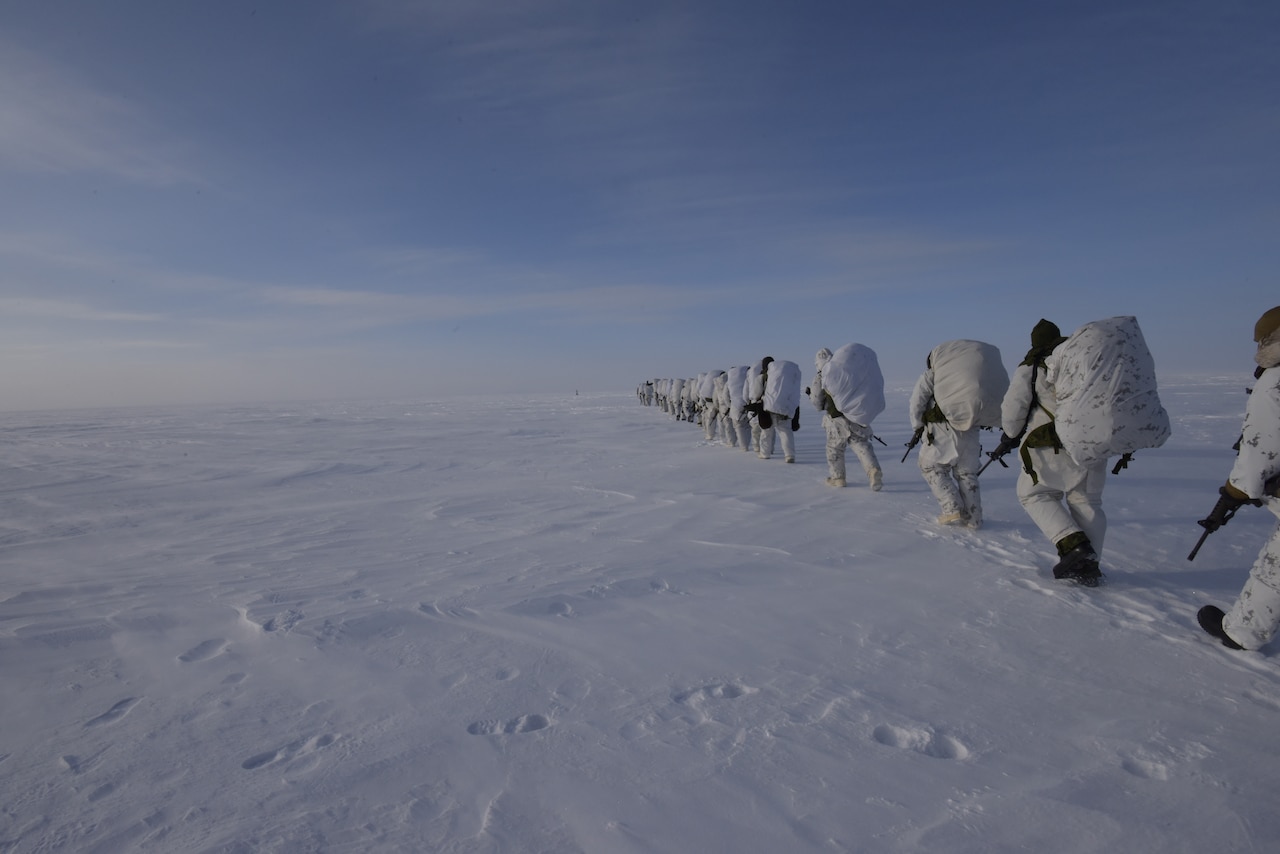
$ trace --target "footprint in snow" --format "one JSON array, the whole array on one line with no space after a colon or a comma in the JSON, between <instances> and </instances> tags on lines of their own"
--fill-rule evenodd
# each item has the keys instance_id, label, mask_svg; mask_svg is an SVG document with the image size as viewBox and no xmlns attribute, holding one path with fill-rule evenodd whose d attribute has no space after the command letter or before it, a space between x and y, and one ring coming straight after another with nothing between
<instances>
[{"instance_id":1,"label":"footprint in snow","mask_svg":"<svg viewBox=\"0 0 1280 854\"><path fill-rule=\"evenodd\" d=\"M1160 781L1168 781L1170 774L1169 768L1162 763L1133 757L1123 759L1122 765L1123 769L1134 776L1144 779Z\"/></svg>"},{"instance_id":2,"label":"footprint in snow","mask_svg":"<svg viewBox=\"0 0 1280 854\"><path fill-rule=\"evenodd\" d=\"M304 613L295 609L289 609L269 619L262 627L264 632L273 632L288 633L305 617Z\"/></svg>"},{"instance_id":3,"label":"footprint in snow","mask_svg":"<svg viewBox=\"0 0 1280 854\"><path fill-rule=\"evenodd\" d=\"M586 679L579 677L571 677L560 684L555 690L554 695L557 699L567 702L574 703L582 701L591 693L591 683Z\"/></svg>"},{"instance_id":4,"label":"footprint in snow","mask_svg":"<svg viewBox=\"0 0 1280 854\"><path fill-rule=\"evenodd\" d=\"M532 715L523 715L505 722L494 720L488 720L476 721L468 726L467 733L475 735L516 734L537 731L551 726L551 720L542 715L534 714Z\"/></svg>"},{"instance_id":5,"label":"footprint in snow","mask_svg":"<svg viewBox=\"0 0 1280 854\"><path fill-rule=\"evenodd\" d=\"M285 760L329 746L336 741L336 735L327 734L312 738L302 737L279 749L266 751L250 757L240 764L243 770L255 770L281 760Z\"/></svg>"},{"instance_id":6,"label":"footprint in snow","mask_svg":"<svg viewBox=\"0 0 1280 854\"><path fill-rule=\"evenodd\" d=\"M78 775L94 769L98 764L104 751L87 758L71 754L61 756L60 760L63 767L72 773Z\"/></svg>"},{"instance_id":7,"label":"footprint in snow","mask_svg":"<svg viewBox=\"0 0 1280 854\"><path fill-rule=\"evenodd\" d=\"M115 785L111 783L107 783L97 788L87 796L87 800L91 803L95 802L115 791Z\"/></svg>"},{"instance_id":8,"label":"footprint in snow","mask_svg":"<svg viewBox=\"0 0 1280 854\"><path fill-rule=\"evenodd\" d=\"M876 727L872 737L881 744L900 749L907 749L936 758L963 760L969 755L968 749L958 740L949 736L932 733L927 730L899 727L885 724Z\"/></svg>"},{"instance_id":9,"label":"footprint in snow","mask_svg":"<svg viewBox=\"0 0 1280 854\"><path fill-rule=\"evenodd\" d=\"M117 703L106 712L88 721L84 725L85 728L96 727L113 723L124 717L130 710L135 705L139 702L139 698L128 698Z\"/></svg>"},{"instance_id":10,"label":"footprint in snow","mask_svg":"<svg viewBox=\"0 0 1280 854\"><path fill-rule=\"evenodd\" d=\"M221 638L207 640L178 656L178 660L184 663L204 661L217 656L226 648L227 642Z\"/></svg>"},{"instance_id":11,"label":"footprint in snow","mask_svg":"<svg viewBox=\"0 0 1280 854\"><path fill-rule=\"evenodd\" d=\"M672 698L675 702L683 704L702 699L735 699L754 692L754 689L741 685L730 683L716 683L679 693Z\"/></svg>"}]
</instances>

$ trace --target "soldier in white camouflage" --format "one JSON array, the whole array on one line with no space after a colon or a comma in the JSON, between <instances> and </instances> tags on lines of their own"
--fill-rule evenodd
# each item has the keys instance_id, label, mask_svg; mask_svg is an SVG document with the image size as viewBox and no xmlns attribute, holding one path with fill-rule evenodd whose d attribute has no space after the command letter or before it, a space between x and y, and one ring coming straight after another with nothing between
<instances>
[{"instance_id":1,"label":"soldier in white camouflage","mask_svg":"<svg viewBox=\"0 0 1280 854\"><path fill-rule=\"evenodd\" d=\"M1257 382L1248 400L1238 455L1225 485L1220 488L1220 498L1209 518L1199 524L1215 531L1239 508L1247 504L1265 507L1280 517L1280 499L1275 495L1280 476L1280 306L1264 313L1255 326ZM1198 614L1198 621L1205 630L1232 649L1256 649L1271 641L1280 625L1280 528L1279 524L1256 559L1248 579L1230 610L1225 612L1215 606L1205 606Z\"/></svg>"}]
</instances>

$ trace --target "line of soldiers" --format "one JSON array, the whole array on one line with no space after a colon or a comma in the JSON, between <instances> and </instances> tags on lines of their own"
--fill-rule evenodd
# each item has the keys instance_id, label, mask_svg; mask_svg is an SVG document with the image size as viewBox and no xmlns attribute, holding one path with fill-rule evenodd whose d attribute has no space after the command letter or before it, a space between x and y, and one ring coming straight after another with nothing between
<instances>
[{"instance_id":1,"label":"line of soldiers","mask_svg":"<svg viewBox=\"0 0 1280 854\"><path fill-rule=\"evenodd\" d=\"M978 476L990 464L1017 450L1023 464L1016 487L1019 502L1059 554L1053 577L1094 587L1103 579L1099 564L1107 526L1101 499L1109 461L1078 465L1052 435L1055 412L1056 349L1067 339L1050 321L1041 320L1031 332L1031 347L1000 395L998 425L976 415L967 425L939 411L934 361L944 346L979 342L945 342L933 351L912 393L908 411L914 432L907 453L920 442L919 469L940 507L938 524L982 527L982 507ZM872 350L856 343L834 352L824 347L815 355L815 377L803 389L797 364L767 357L754 365L707 372L690 379L656 379L640 384L636 394L645 405L655 405L676 419L702 423L705 437L769 459L779 438L786 463L794 462L794 431L799 428L800 400L805 395L820 413L827 436L828 486L846 486L845 450L853 447L873 492L882 489L883 473L872 444L871 420L883 410L883 379ZM1263 314L1254 327L1258 383L1250 397L1236 462L1211 514L1198 522L1207 534L1219 529L1244 505L1265 506L1280 518L1280 305ZM1280 628L1280 528L1278 524L1254 565L1247 583L1229 612L1208 604L1196 616L1201 627L1231 649L1256 649L1268 643ZM999 426L1002 438L983 466L978 429ZM1111 471L1118 472L1127 461L1127 456Z\"/></svg>"},{"instance_id":2,"label":"line of soldiers","mask_svg":"<svg viewBox=\"0 0 1280 854\"><path fill-rule=\"evenodd\" d=\"M1058 553L1053 577L1092 587L1103 581L1099 558L1108 525L1102 502L1108 459L1081 464L1066 453L1054 430L1057 370L1054 351L1067 339L1051 321L1041 320L1031 332L1031 347L1010 379L996 346L967 338L944 342L932 349L910 396L908 413L913 432L902 461L919 445L918 468L939 506L938 524L981 529L984 519L979 477L983 470L980 429L1001 428L1001 441L988 456L1004 465L1003 457L1017 449L1023 464L1016 487L1020 504ZM707 372L689 380L655 380L640 386L641 400L656 404L677 419L701 420L708 442L720 432L725 442L769 460L778 437L787 463L794 462L794 431L799 425L799 402L804 395L821 414L826 437L827 485L846 487L846 450L853 449L872 492L883 489L883 471L873 445L872 421L885 409L884 381L875 352L864 345L852 342L834 351L824 347L815 355L815 375L803 389L797 364L767 357L752 366Z\"/></svg>"},{"instance_id":3,"label":"line of soldiers","mask_svg":"<svg viewBox=\"0 0 1280 854\"><path fill-rule=\"evenodd\" d=\"M851 446L862 463L871 490L880 491L884 475L871 444L870 418L860 418L858 413L841 413L822 388L821 369L833 355L825 348L819 352L818 372L808 387L803 386L800 368L796 363L767 356L752 365L707 372L690 379L656 379L640 385L637 395L645 405L656 405L675 419L701 423L707 441L715 441L718 433L726 445L755 453L761 459L770 459L780 444L784 463L795 463L795 433L800 427L800 404L805 396L823 413L823 423L827 433L828 485L842 487L846 486L845 449ZM873 382L867 384L879 395L883 410L883 380L877 369Z\"/></svg>"}]
</instances>

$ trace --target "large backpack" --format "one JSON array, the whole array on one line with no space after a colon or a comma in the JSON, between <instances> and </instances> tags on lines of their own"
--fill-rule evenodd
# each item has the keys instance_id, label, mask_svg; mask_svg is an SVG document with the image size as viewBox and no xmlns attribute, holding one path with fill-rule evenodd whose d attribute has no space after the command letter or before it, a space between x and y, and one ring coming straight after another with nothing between
<instances>
[{"instance_id":1,"label":"large backpack","mask_svg":"<svg viewBox=\"0 0 1280 854\"><path fill-rule=\"evenodd\" d=\"M1171 433L1169 416L1159 401L1154 362L1135 317L1120 316L1085 324L1055 349L1049 361L1052 368L1048 378L1055 388L1056 403L1055 424L1060 443L1075 462L1086 467L1111 457L1163 445Z\"/></svg>"},{"instance_id":2,"label":"large backpack","mask_svg":"<svg viewBox=\"0 0 1280 854\"><path fill-rule=\"evenodd\" d=\"M839 412L850 421L867 427L885 408L884 381L875 352L864 345L853 343L838 348L822 369L822 388L831 398Z\"/></svg>"},{"instance_id":3,"label":"large backpack","mask_svg":"<svg viewBox=\"0 0 1280 854\"><path fill-rule=\"evenodd\" d=\"M978 341L962 339L944 342L933 349L928 359L934 374L933 391L934 401L946 419L956 430L965 431L977 427L998 427L1001 422L1001 405L1009 384L1009 376L1003 364L999 349L993 345Z\"/></svg>"},{"instance_id":4,"label":"large backpack","mask_svg":"<svg viewBox=\"0 0 1280 854\"><path fill-rule=\"evenodd\" d=\"M729 392L732 410L732 415L735 419L740 417L745 400L744 389L750 369L749 366L734 366L727 370L727 387Z\"/></svg>"},{"instance_id":5,"label":"large backpack","mask_svg":"<svg viewBox=\"0 0 1280 854\"><path fill-rule=\"evenodd\" d=\"M769 366L763 403L765 411L784 415L789 418L799 405L802 393L801 371L796 363L784 360L774 360Z\"/></svg>"},{"instance_id":6,"label":"large backpack","mask_svg":"<svg viewBox=\"0 0 1280 854\"><path fill-rule=\"evenodd\" d=\"M700 374L697 383L697 397L702 400L709 400L713 398L715 392L714 383L715 377L718 372L713 371Z\"/></svg>"}]
</instances>

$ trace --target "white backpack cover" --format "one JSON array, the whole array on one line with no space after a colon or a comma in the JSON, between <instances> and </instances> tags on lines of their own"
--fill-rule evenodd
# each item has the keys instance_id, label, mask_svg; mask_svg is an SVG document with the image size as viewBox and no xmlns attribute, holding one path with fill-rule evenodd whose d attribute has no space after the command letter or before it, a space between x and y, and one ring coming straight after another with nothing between
<instances>
[{"instance_id":1,"label":"white backpack cover","mask_svg":"<svg viewBox=\"0 0 1280 854\"><path fill-rule=\"evenodd\" d=\"M1087 323L1057 347L1049 358L1050 372L1047 378L1054 386L1057 403L1055 426L1060 442L1074 461L1085 467L1114 456L1163 445L1171 433L1169 417L1158 397L1154 362L1135 317L1121 316Z\"/></svg>"},{"instance_id":2,"label":"white backpack cover","mask_svg":"<svg viewBox=\"0 0 1280 854\"><path fill-rule=\"evenodd\" d=\"M822 370L822 388L832 399L837 409L851 422L869 427L873 419L885 409L884 381L875 351L863 345L854 343L838 348Z\"/></svg>"},{"instance_id":3,"label":"white backpack cover","mask_svg":"<svg viewBox=\"0 0 1280 854\"><path fill-rule=\"evenodd\" d=\"M743 394L749 371L749 366L735 366L728 369L726 383L730 397L733 418L737 418L741 415L742 407L746 401Z\"/></svg>"},{"instance_id":4,"label":"white backpack cover","mask_svg":"<svg viewBox=\"0 0 1280 854\"><path fill-rule=\"evenodd\" d=\"M934 400L950 424L957 430L964 431L977 427L998 427L1001 423L1001 405L1009 384L1009 376L1003 364L999 349L993 345L973 340L961 340L942 342L929 355L934 377L933 390Z\"/></svg>"},{"instance_id":5,"label":"white backpack cover","mask_svg":"<svg viewBox=\"0 0 1280 854\"><path fill-rule=\"evenodd\" d=\"M791 417L799 405L802 394L801 370L796 363L784 360L773 360L768 367L765 392L763 402L765 411Z\"/></svg>"},{"instance_id":6,"label":"white backpack cover","mask_svg":"<svg viewBox=\"0 0 1280 854\"><path fill-rule=\"evenodd\" d=\"M704 400L713 398L715 391L714 383L716 372L706 372L699 375L697 389L697 394L698 398Z\"/></svg>"}]
</instances>

